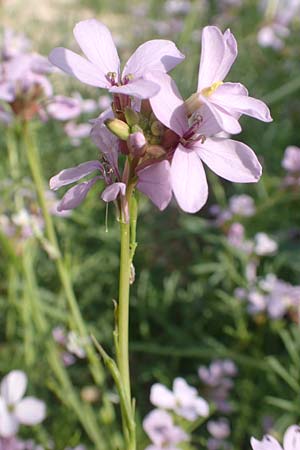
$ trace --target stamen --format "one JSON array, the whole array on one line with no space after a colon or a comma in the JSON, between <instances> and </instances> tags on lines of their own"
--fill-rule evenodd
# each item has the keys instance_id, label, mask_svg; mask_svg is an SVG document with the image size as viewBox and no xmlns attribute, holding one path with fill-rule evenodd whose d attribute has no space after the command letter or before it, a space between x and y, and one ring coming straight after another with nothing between
<instances>
[{"instance_id":1,"label":"stamen","mask_svg":"<svg viewBox=\"0 0 300 450\"><path fill-rule=\"evenodd\" d=\"M133 74L129 74L125 76L122 81L122 84L125 85L127 84L134 79L134 75Z\"/></svg>"},{"instance_id":2,"label":"stamen","mask_svg":"<svg viewBox=\"0 0 300 450\"><path fill-rule=\"evenodd\" d=\"M115 72L108 72L106 76L106 77L111 84L113 86L117 85L117 73Z\"/></svg>"},{"instance_id":3,"label":"stamen","mask_svg":"<svg viewBox=\"0 0 300 450\"><path fill-rule=\"evenodd\" d=\"M209 97L210 96L215 92L217 88L223 84L223 82L222 81L218 81L214 83L209 87L202 89L201 94L205 96L205 97Z\"/></svg>"}]
</instances>

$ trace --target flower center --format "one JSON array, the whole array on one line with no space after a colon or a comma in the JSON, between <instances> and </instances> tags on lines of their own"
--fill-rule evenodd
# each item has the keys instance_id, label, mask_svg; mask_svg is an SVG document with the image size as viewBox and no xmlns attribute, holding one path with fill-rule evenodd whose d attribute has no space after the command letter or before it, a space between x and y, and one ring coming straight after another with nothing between
<instances>
[{"instance_id":1,"label":"flower center","mask_svg":"<svg viewBox=\"0 0 300 450\"><path fill-rule=\"evenodd\" d=\"M185 102L186 109L188 114L188 116L190 116L199 109L203 106L203 101L201 101L201 95L207 98L211 96L217 89L217 88L223 84L223 82L221 81L217 81L210 86L203 89L199 92L197 92L191 95Z\"/></svg>"}]
</instances>

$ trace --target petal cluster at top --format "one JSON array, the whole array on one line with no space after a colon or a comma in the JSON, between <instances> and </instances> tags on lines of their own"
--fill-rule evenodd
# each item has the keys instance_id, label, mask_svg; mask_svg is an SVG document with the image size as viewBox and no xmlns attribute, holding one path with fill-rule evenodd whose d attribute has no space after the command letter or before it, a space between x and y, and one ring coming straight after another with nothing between
<instances>
[{"instance_id":1,"label":"petal cluster at top","mask_svg":"<svg viewBox=\"0 0 300 450\"><path fill-rule=\"evenodd\" d=\"M86 58L79 55L67 49L60 47L53 50L49 56L51 62L65 72L75 77L84 83L97 87L108 89L112 93L131 95L143 99L153 96L159 91L159 86L152 82L144 79L145 74L154 70L168 72L185 58L172 41L158 39L149 41L139 46L127 62L121 74L119 57L110 32L106 26L95 19L88 19L77 24L74 28L74 36Z\"/></svg>"}]
</instances>

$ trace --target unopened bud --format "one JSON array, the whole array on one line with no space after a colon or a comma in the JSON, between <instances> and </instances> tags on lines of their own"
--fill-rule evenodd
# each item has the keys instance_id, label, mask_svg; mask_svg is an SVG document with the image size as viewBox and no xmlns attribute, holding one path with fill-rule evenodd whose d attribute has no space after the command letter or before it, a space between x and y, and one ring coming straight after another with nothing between
<instances>
[{"instance_id":1,"label":"unopened bud","mask_svg":"<svg viewBox=\"0 0 300 450\"><path fill-rule=\"evenodd\" d=\"M128 125L128 124L121 120L116 118L114 119L107 119L105 122L106 127L115 135L120 139L125 141L126 140L127 140L130 134L130 129Z\"/></svg>"},{"instance_id":2,"label":"unopened bud","mask_svg":"<svg viewBox=\"0 0 300 450\"><path fill-rule=\"evenodd\" d=\"M160 136L162 135L164 131L164 127L163 124L156 120L151 124L151 133L155 136Z\"/></svg>"},{"instance_id":3,"label":"unopened bud","mask_svg":"<svg viewBox=\"0 0 300 450\"><path fill-rule=\"evenodd\" d=\"M81 398L88 403L94 403L98 401L100 396L100 394L99 389L95 386L86 386L82 388L81 393Z\"/></svg>"},{"instance_id":4,"label":"unopened bud","mask_svg":"<svg viewBox=\"0 0 300 450\"><path fill-rule=\"evenodd\" d=\"M126 107L124 112L127 124L131 127L138 124L139 122L139 114L135 111L132 109L128 107Z\"/></svg>"},{"instance_id":5,"label":"unopened bud","mask_svg":"<svg viewBox=\"0 0 300 450\"><path fill-rule=\"evenodd\" d=\"M130 135L127 141L127 144L131 154L135 157L137 157L141 156L144 152L144 148L147 142L143 133L141 132L137 132L130 134Z\"/></svg>"},{"instance_id":6,"label":"unopened bud","mask_svg":"<svg viewBox=\"0 0 300 450\"><path fill-rule=\"evenodd\" d=\"M149 140L149 143L153 145L159 145L161 142L161 137L159 136L154 136L152 135Z\"/></svg>"},{"instance_id":7,"label":"unopened bud","mask_svg":"<svg viewBox=\"0 0 300 450\"><path fill-rule=\"evenodd\" d=\"M165 153L165 152L164 148L158 145L148 145L146 149L146 153L150 156L156 158L158 158L164 155Z\"/></svg>"}]
</instances>

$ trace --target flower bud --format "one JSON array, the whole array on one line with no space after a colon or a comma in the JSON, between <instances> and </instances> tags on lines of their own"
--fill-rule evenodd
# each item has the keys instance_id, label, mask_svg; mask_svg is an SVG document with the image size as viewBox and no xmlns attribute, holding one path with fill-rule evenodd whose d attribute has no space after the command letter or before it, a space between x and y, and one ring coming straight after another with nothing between
<instances>
[{"instance_id":1,"label":"flower bud","mask_svg":"<svg viewBox=\"0 0 300 450\"><path fill-rule=\"evenodd\" d=\"M118 119L114 118L116 119L107 119L105 122L106 127L115 135L120 139L125 141L126 140L127 140L130 134L130 128L127 123L123 122L122 120Z\"/></svg>"},{"instance_id":2,"label":"flower bud","mask_svg":"<svg viewBox=\"0 0 300 450\"><path fill-rule=\"evenodd\" d=\"M130 134L130 135L127 141L127 144L131 154L135 157L139 157L143 155L144 153L144 148L147 142L143 133L141 132L137 132Z\"/></svg>"},{"instance_id":3,"label":"flower bud","mask_svg":"<svg viewBox=\"0 0 300 450\"><path fill-rule=\"evenodd\" d=\"M151 124L151 133L155 136L160 136L162 135L164 131L164 127L163 124L156 120Z\"/></svg>"},{"instance_id":4,"label":"flower bud","mask_svg":"<svg viewBox=\"0 0 300 450\"><path fill-rule=\"evenodd\" d=\"M127 124L131 127L138 124L139 122L139 114L135 111L132 109L128 107L126 107L124 112Z\"/></svg>"},{"instance_id":5,"label":"flower bud","mask_svg":"<svg viewBox=\"0 0 300 450\"><path fill-rule=\"evenodd\" d=\"M166 154L164 148L158 145L148 145L146 148L146 153L150 156L156 158L158 158Z\"/></svg>"},{"instance_id":6,"label":"flower bud","mask_svg":"<svg viewBox=\"0 0 300 450\"><path fill-rule=\"evenodd\" d=\"M98 401L100 396L100 394L99 389L95 386L86 386L82 388L81 393L81 398L88 403L94 403Z\"/></svg>"}]
</instances>

